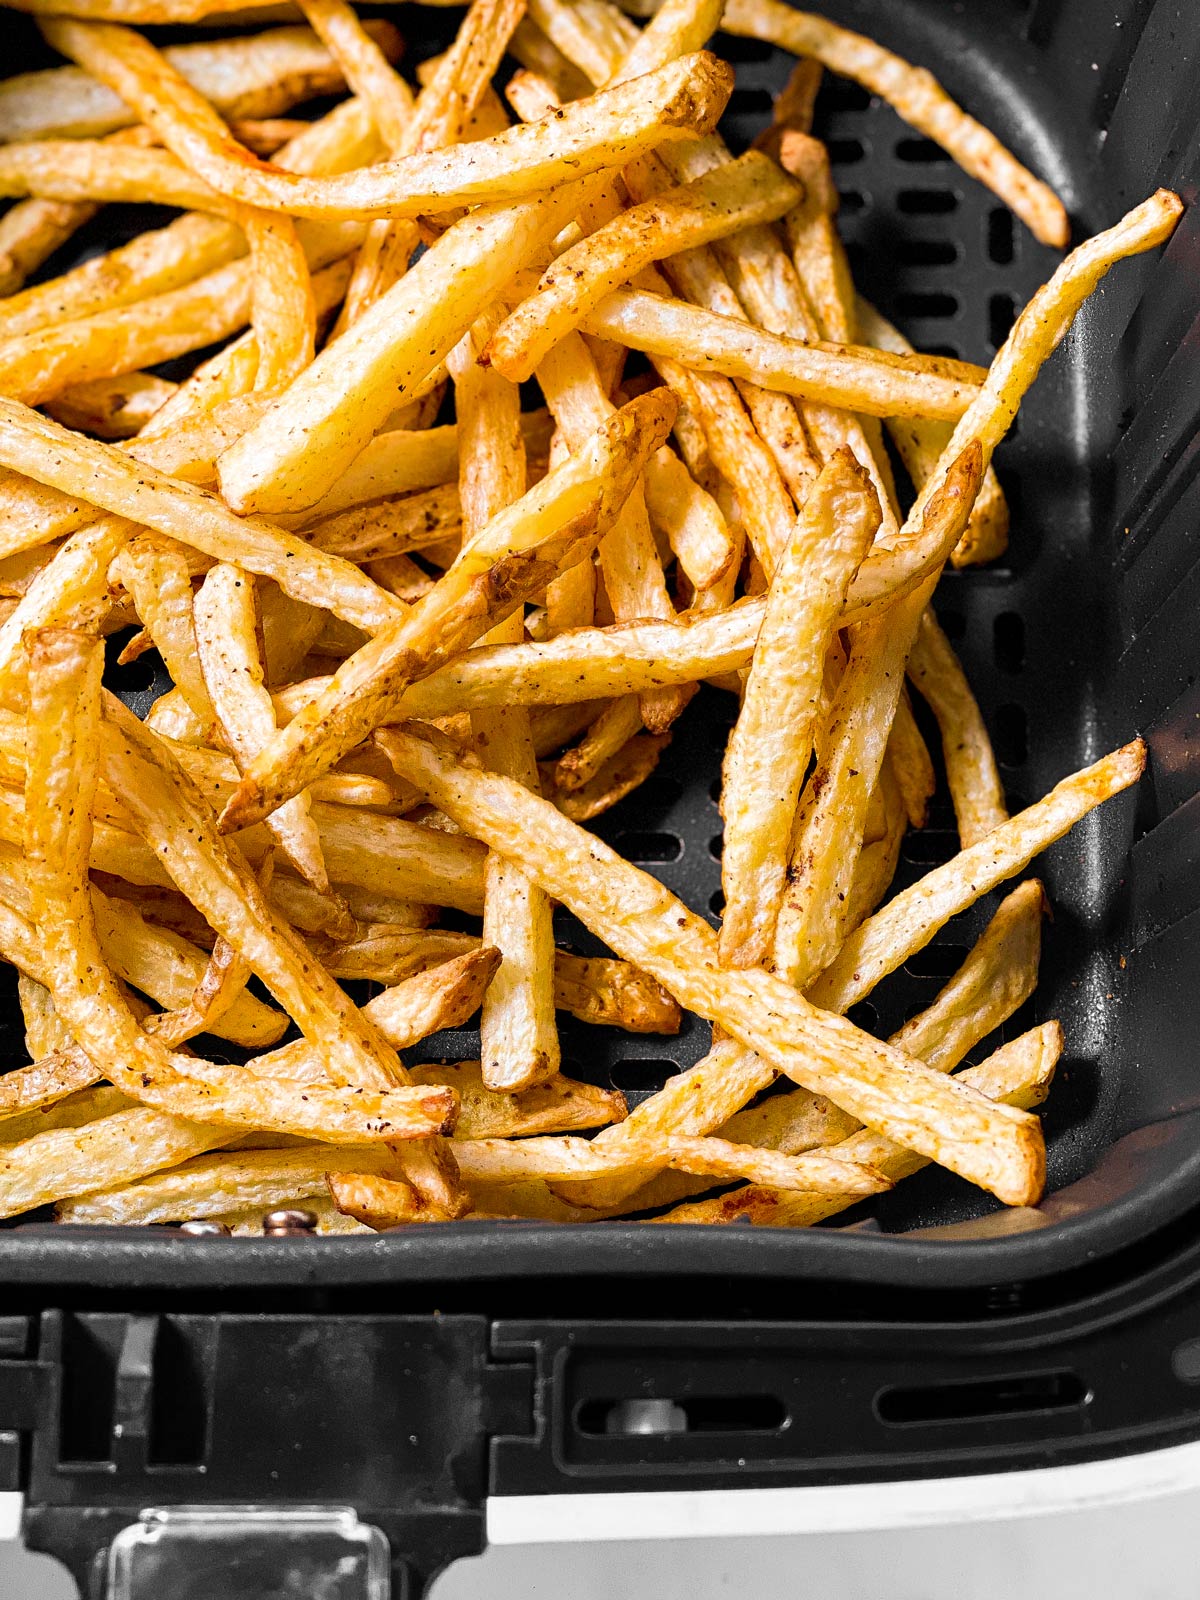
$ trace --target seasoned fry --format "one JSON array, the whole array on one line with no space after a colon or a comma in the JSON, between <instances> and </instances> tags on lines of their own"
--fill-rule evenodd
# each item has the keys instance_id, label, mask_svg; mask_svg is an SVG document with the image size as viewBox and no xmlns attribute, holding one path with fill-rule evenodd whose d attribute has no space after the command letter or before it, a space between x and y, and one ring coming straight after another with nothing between
<instances>
[{"instance_id":1,"label":"seasoned fry","mask_svg":"<svg viewBox=\"0 0 1200 1600\"><path fill-rule=\"evenodd\" d=\"M136 435L176 391L177 385L148 373L133 372L112 378L97 379L68 388L48 403L47 410L54 419L77 431L90 433L107 440L126 439Z\"/></svg>"},{"instance_id":2,"label":"seasoned fry","mask_svg":"<svg viewBox=\"0 0 1200 1600\"><path fill-rule=\"evenodd\" d=\"M586 315L582 325L590 332L655 356L676 359L699 372L719 372L757 385L871 415L959 419L977 395L984 371L969 364L940 357L895 357L866 347L803 343L691 305L640 290L614 290Z\"/></svg>"},{"instance_id":3,"label":"seasoned fry","mask_svg":"<svg viewBox=\"0 0 1200 1600\"><path fill-rule=\"evenodd\" d=\"M771 160L751 151L729 166L717 168L689 184L663 193L630 208L559 256L540 280L536 290L507 319L488 344L487 359L514 382L529 378L549 349L603 300L606 294L631 280L649 263L704 244L753 223L775 221L795 204L801 192Z\"/></svg>"},{"instance_id":4,"label":"seasoned fry","mask_svg":"<svg viewBox=\"0 0 1200 1600\"><path fill-rule=\"evenodd\" d=\"M461 1139L504 1138L599 1127L622 1119L626 1113L624 1096L617 1091L605 1090L558 1075L547 1082L519 1093L491 1090L484 1085L480 1062L466 1062L420 1066L411 1069L414 1082L452 1086L460 1098L460 1114L455 1137Z\"/></svg>"},{"instance_id":5,"label":"seasoned fry","mask_svg":"<svg viewBox=\"0 0 1200 1600\"><path fill-rule=\"evenodd\" d=\"M195 643L205 686L224 739L242 772L276 731L274 709L266 684L256 635L257 623L253 579L236 567L221 562L211 570L194 598ZM299 794L271 815L267 824L295 870L321 894L328 895L330 886L317 827L311 815L309 795Z\"/></svg>"},{"instance_id":6,"label":"seasoned fry","mask_svg":"<svg viewBox=\"0 0 1200 1600\"><path fill-rule=\"evenodd\" d=\"M1030 1110L1043 1102L1063 1047L1062 1033L1058 1022L1048 1022L995 1051L984 1063L963 1073L960 1081L999 1103ZM851 1194L837 1200L816 1196L800 1196L791 1191L750 1185L718 1198L682 1206L653 1220L666 1223L725 1223L742 1220L774 1226L811 1226L856 1202ZM926 1160L895 1142L871 1133L858 1133L828 1148L850 1161L863 1160L893 1183L928 1165Z\"/></svg>"},{"instance_id":7,"label":"seasoned fry","mask_svg":"<svg viewBox=\"0 0 1200 1600\"><path fill-rule=\"evenodd\" d=\"M404 81L392 68L386 52L343 0L302 0L301 10L345 77L347 85L369 107L372 118L386 147L393 152L398 149L413 112L412 95ZM205 95L219 112L225 109L210 95Z\"/></svg>"},{"instance_id":8,"label":"seasoned fry","mask_svg":"<svg viewBox=\"0 0 1200 1600\"><path fill-rule=\"evenodd\" d=\"M169 477L108 445L79 438L15 401L0 397L0 462L60 490L173 537L219 560L232 560L252 573L273 578L286 593L332 611L365 630L382 628L402 611L401 605L350 564L264 522L235 516L218 497Z\"/></svg>"},{"instance_id":9,"label":"seasoned fry","mask_svg":"<svg viewBox=\"0 0 1200 1600\"><path fill-rule=\"evenodd\" d=\"M733 86L729 67L703 51L646 74L643 81L603 91L541 124L523 124L470 146L397 158L345 176L312 179L275 170L236 145L218 114L143 36L106 24L62 20L42 25L50 42L120 94L200 180L199 186L248 204L315 218L412 217L471 204L515 201L562 181L565 167L574 179L621 164L658 144L707 132L715 124Z\"/></svg>"},{"instance_id":10,"label":"seasoned fry","mask_svg":"<svg viewBox=\"0 0 1200 1600\"><path fill-rule=\"evenodd\" d=\"M340 667L327 688L286 726L252 766L223 813L222 828L240 828L261 818L324 771L390 715L407 683L508 615L520 601L540 591L558 568L584 556L616 519L647 456L661 444L672 421L673 407L653 393L634 401L613 416L567 464L551 473L468 544L433 592L400 623L365 646Z\"/></svg>"},{"instance_id":11,"label":"seasoned fry","mask_svg":"<svg viewBox=\"0 0 1200 1600\"><path fill-rule=\"evenodd\" d=\"M1029 173L988 130L960 109L926 70L917 69L869 39L808 12L799 11L779 0L730 0L722 16L722 28L731 33L760 38L798 55L813 57L829 70L852 79L891 104L900 116L928 138L941 145L964 170L990 187L1025 223L1041 243L1063 249L1069 240L1069 222L1062 203L1048 186Z\"/></svg>"},{"instance_id":12,"label":"seasoned fry","mask_svg":"<svg viewBox=\"0 0 1200 1600\"><path fill-rule=\"evenodd\" d=\"M929 608L921 618L908 666L910 678L932 709L939 725L948 784L958 824L960 843L964 848L978 842L1009 817L994 755L983 719L957 657Z\"/></svg>"},{"instance_id":13,"label":"seasoned fry","mask_svg":"<svg viewBox=\"0 0 1200 1600\"><path fill-rule=\"evenodd\" d=\"M1044 1156L1038 1126L1025 1118L1002 1116L947 1083L915 1061L870 1039L842 1020L811 1008L783 981L756 968L732 973L715 967L716 942L711 930L666 890L528 792L498 776L469 769L408 732L390 729L376 735L403 774L461 824L520 864L615 950L656 976L681 1002L709 1017L775 1066L882 1132L903 1128L904 1141L1013 1203L1027 1203L1044 1182Z\"/></svg>"},{"instance_id":14,"label":"seasoned fry","mask_svg":"<svg viewBox=\"0 0 1200 1600\"><path fill-rule=\"evenodd\" d=\"M95 215L97 208L90 204L42 199L15 202L0 219L0 295L9 296L19 290L31 274Z\"/></svg>"},{"instance_id":15,"label":"seasoned fry","mask_svg":"<svg viewBox=\"0 0 1200 1600\"><path fill-rule=\"evenodd\" d=\"M277 117L304 100L336 92L344 80L337 61L308 28L293 26L271 29L252 36L168 47L163 55L205 99L227 118L256 119ZM66 138L96 138L135 122L134 112L117 94L77 67L61 68L15 75L0 83L0 141ZM368 34L388 57L396 57L400 39L393 26L381 20L365 24Z\"/></svg>"},{"instance_id":16,"label":"seasoned fry","mask_svg":"<svg viewBox=\"0 0 1200 1600\"><path fill-rule=\"evenodd\" d=\"M721 879L726 902L720 938L721 961L728 966L757 966L767 958L784 889L794 811L810 758L826 658L848 585L879 525L880 507L868 474L845 447L825 467L801 513L794 536L775 573L744 694L741 712L728 744L723 771L722 810L725 826Z\"/></svg>"}]
</instances>

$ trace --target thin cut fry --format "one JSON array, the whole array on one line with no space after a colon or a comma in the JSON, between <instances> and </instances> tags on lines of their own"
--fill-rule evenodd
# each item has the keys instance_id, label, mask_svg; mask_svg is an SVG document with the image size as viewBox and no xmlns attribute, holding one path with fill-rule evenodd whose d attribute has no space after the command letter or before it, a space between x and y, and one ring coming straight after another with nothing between
<instances>
[{"instance_id":1,"label":"thin cut fry","mask_svg":"<svg viewBox=\"0 0 1200 1600\"><path fill-rule=\"evenodd\" d=\"M729 0L721 24L730 33L760 38L798 55L813 57L829 70L850 78L888 102L912 126L945 149L964 170L990 187L1028 226L1041 243L1063 249L1069 240L1069 222L1062 203L1048 186L1029 173L990 132L958 107L927 70L916 68L869 39L811 13L799 11L776 0Z\"/></svg>"},{"instance_id":2,"label":"thin cut fry","mask_svg":"<svg viewBox=\"0 0 1200 1600\"><path fill-rule=\"evenodd\" d=\"M721 960L726 966L757 966L767 957L785 887L789 843L797 801L810 758L826 657L848 586L879 525L880 507L868 474L848 449L842 448L823 471L801 513L794 536L775 573L738 720L728 744L723 772L722 809L725 824L721 879L726 903L720 939Z\"/></svg>"},{"instance_id":3,"label":"thin cut fry","mask_svg":"<svg viewBox=\"0 0 1200 1600\"><path fill-rule=\"evenodd\" d=\"M903 1140L1015 1204L1041 1192L1044 1156L1038 1127L1025 1118L1001 1116L911 1059L870 1039L845 1021L813 1009L783 981L756 968L733 972L716 967L716 940L710 929L665 889L534 796L500 777L470 770L410 733L391 728L376 735L403 774L460 823L520 864L615 951L648 970L684 1004L716 1022L779 1069L884 1133L903 1129Z\"/></svg>"},{"instance_id":4,"label":"thin cut fry","mask_svg":"<svg viewBox=\"0 0 1200 1600\"><path fill-rule=\"evenodd\" d=\"M952 647L937 622L930 608L923 614L908 665L910 678L932 709L939 725L948 784L958 825L960 844L965 848L978 842L1009 817L996 761L980 710Z\"/></svg>"},{"instance_id":5,"label":"thin cut fry","mask_svg":"<svg viewBox=\"0 0 1200 1600\"><path fill-rule=\"evenodd\" d=\"M0 296L12 295L21 288L31 274L95 215L97 208L90 204L42 199L15 202L0 219Z\"/></svg>"},{"instance_id":6,"label":"thin cut fry","mask_svg":"<svg viewBox=\"0 0 1200 1600\"><path fill-rule=\"evenodd\" d=\"M94 380L68 388L47 405L47 409L54 419L71 428L109 440L129 438L137 434L176 391L178 385L148 373L132 372L117 377Z\"/></svg>"}]
</instances>

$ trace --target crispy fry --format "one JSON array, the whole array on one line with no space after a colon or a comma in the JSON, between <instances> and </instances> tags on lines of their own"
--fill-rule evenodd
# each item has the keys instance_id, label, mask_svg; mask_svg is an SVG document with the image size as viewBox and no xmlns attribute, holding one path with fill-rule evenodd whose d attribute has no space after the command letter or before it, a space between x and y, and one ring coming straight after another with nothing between
<instances>
[{"instance_id":1,"label":"crispy fry","mask_svg":"<svg viewBox=\"0 0 1200 1600\"><path fill-rule=\"evenodd\" d=\"M479 1061L419 1066L412 1069L414 1082L451 1086L459 1096L460 1114L455 1137L462 1139L505 1138L592 1128L619 1121L626 1115L625 1097L617 1091L605 1090L558 1075L546 1082L519 1093L492 1090L484 1084Z\"/></svg>"},{"instance_id":2,"label":"crispy fry","mask_svg":"<svg viewBox=\"0 0 1200 1600\"><path fill-rule=\"evenodd\" d=\"M720 939L720 957L726 966L757 966L767 957L784 894L793 817L810 756L826 656L849 583L879 526L880 508L869 476L847 448L832 457L803 508L792 540L775 573L737 723L730 737L723 770L722 811L725 822L722 875L726 904Z\"/></svg>"},{"instance_id":3,"label":"crispy fry","mask_svg":"<svg viewBox=\"0 0 1200 1600\"><path fill-rule=\"evenodd\" d=\"M951 1086L910 1058L868 1038L848 1023L813 1009L780 979L756 969L732 972L716 968L716 940L710 929L661 886L526 791L499 776L472 771L406 731L388 729L377 735L399 770L450 815L521 865L619 954L647 969L685 1005L707 1016L778 1068L883 1132L903 1128L905 1141L1013 1203L1025 1203L1042 1188L1044 1155L1037 1124L984 1108L976 1097Z\"/></svg>"},{"instance_id":4,"label":"crispy fry","mask_svg":"<svg viewBox=\"0 0 1200 1600\"><path fill-rule=\"evenodd\" d=\"M630 403L606 423L571 461L545 478L466 547L433 592L405 620L367 645L340 668L327 689L288 724L251 768L223 814L223 828L242 827L268 813L326 769L392 713L406 684L511 612L520 601L540 591L553 571L582 557L616 519L647 456L661 444L672 419L672 407L654 394Z\"/></svg>"},{"instance_id":5,"label":"crispy fry","mask_svg":"<svg viewBox=\"0 0 1200 1600\"><path fill-rule=\"evenodd\" d=\"M869 39L810 13L798 11L778 0L729 0L721 24L727 32L761 38L797 55L812 56L830 71L851 78L889 103L912 126L945 149L964 170L990 187L1029 227L1040 242L1063 249L1069 240L1069 224L1064 207L1050 188L1027 171L988 130L960 109L927 71L912 66Z\"/></svg>"},{"instance_id":6,"label":"crispy fry","mask_svg":"<svg viewBox=\"0 0 1200 1600\"><path fill-rule=\"evenodd\" d=\"M0 462L65 492L74 494L199 549L219 560L234 560L247 571L275 579L286 593L331 610L363 629L378 629L397 616L401 606L348 562L315 550L305 542L266 523L235 516L216 496L175 480L103 443L81 439L15 401L0 398Z\"/></svg>"},{"instance_id":7,"label":"crispy fry","mask_svg":"<svg viewBox=\"0 0 1200 1600\"><path fill-rule=\"evenodd\" d=\"M642 717L637 701L631 696L625 696L612 702L586 731L579 743L567 750L554 765L555 786L569 794L585 786L611 757L617 754L642 726Z\"/></svg>"},{"instance_id":8,"label":"crispy fry","mask_svg":"<svg viewBox=\"0 0 1200 1600\"><path fill-rule=\"evenodd\" d=\"M315 353L317 307L306 256L292 219L245 206L237 214L250 250L252 279L251 321L259 356L255 387L260 392L273 395L283 389L311 363Z\"/></svg>"},{"instance_id":9,"label":"crispy fry","mask_svg":"<svg viewBox=\"0 0 1200 1600\"><path fill-rule=\"evenodd\" d=\"M936 621L931 609L924 611L907 668L912 681L932 709L939 725L948 783L958 825L960 843L964 848L978 842L1009 817L996 762L980 710L952 647Z\"/></svg>"},{"instance_id":10,"label":"crispy fry","mask_svg":"<svg viewBox=\"0 0 1200 1600\"><path fill-rule=\"evenodd\" d=\"M651 354L681 360L696 371L721 373L771 389L878 416L907 415L958 420L978 393L983 369L940 357L894 357L867 347L803 343L697 307L641 290L614 290L589 311L582 324L588 331Z\"/></svg>"},{"instance_id":11,"label":"crispy fry","mask_svg":"<svg viewBox=\"0 0 1200 1600\"><path fill-rule=\"evenodd\" d=\"M514 382L529 377L550 348L612 290L632 280L648 263L704 244L751 223L775 221L795 204L801 191L767 158L751 151L735 162L704 175L691 184L672 189L632 207L562 254L543 275L535 291L507 319L488 344L487 359Z\"/></svg>"},{"instance_id":12,"label":"crispy fry","mask_svg":"<svg viewBox=\"0 0 1200 1600\"><path fill-rule=\"evenodd\" d=\"M193 612L193 591L187 560L180 549L146 537L136 537L126 544L109 565L109 574L123 583L133 598L143 627L162 657L174 681L198 719L207 738L217 719L198 655Z\"/></svg>"},{"instance_id":13,"label":"crispy fry","mask_svg":"<svg viewBox=\"0 0 1200 1600\"><path fill-rule=\"evenodd\" d=\"M1062 1049L1062 1033L1058 1022L1048 1022L998 1049L984 1063L963 1073L960 1081L999 1103L1030 1110L1044 1100ZM681 1206L654 1221L670 1223L726 1223L741 1220L773 1226L811 1226L856 1202L851 1194L836 1200L825 1197L796 1195L793 1191L750 1185L718 1198ZM828 1148L851 1161L862 1159L894 1183L927 1165L926 1160L893 1141L864 1131Z\"/></svg>"},{"instance_id":14,"label":"crispy fry","mask_svg":"<svg viewBox=\"0 0 1200 1600\"><path fill-rule=\"evenodd\" d=\"M397 158L342 177L312 179L277 171L238 147L215 111L143 36L106 24L56 20L42 25L50 42L120 94L207 187L245 203L314 218L412 217L471 204L516 201L562 180L566 166L574 179L621 164L654 145L707 132L723 110L733 83L729 67L703 51L646 74L642 82L606 90L543 124L524 124L473 145L465 156L459 148Z\"/></svg>"},{"instance_id":15,"label":"crispy fry","mask_svg":"<svg viewBox=\"0 0 1200 1600\"><path fill-rule=\"evenodd\" d=\"M368 107L385 146L392 152L397 150L414 111L412 95L404 81L392 68L386 52L343 0L302 0L300 8L345 78L347 85ZM211 97L206 96L220 112L225 109Z\"/></svg>"},{"instance_id":16,"label":"crispy fry","mask_svg":"<svg viewBox=\"0 0 1200 1600\"><path fill-rule=\"evenodd\" d=\"M138 433L178 388L173 382L137 371L111 378L97 379L68 388L46 405L50 415L66 426L108 440L131 438Z\"/></svg>"},{"instance_id":17,"label":"crispy fry","mask_svg":"<svg viewBox=\"0 0 1200 1600\"><path fill-rule=\"evenodd\" d=\"M1142 740L1136 740L1059 783L1043 800L1036 802L900 894L847 938L836 959L811 986L810 994L816 1003L843 1009L853 1005L916 950L922 948L945 922L1003 881L1021 871L1039 853L1069 830L1087 812L1136 782L1144 769L1146 754Z\"/></svg>"},{"instance_id":18,"label":"crispy fry","mask_svg":"<svg viewBox=\"0 0 1200 1600\"><path fill-rule=\"evenodd\" d=\"M95 215L97 208L91 204L41 199L15 202L0 219L0 296L14 295L33 272Z\"/></svg>"},{"instance_id":19,"label":"crispy fry","mask_svg":"<svg viewBox=\"0 0 1200 1600\"><path fill-rule=\"evenodd\" d=\"M211 570L194 599L195 641L206 689L226 743L242 772L276 732L274 709L265 682L256 634L257 624L253 579L236 567L221 562ZM301 793L266 819L272 832L298 873L322 894L328 894L330 886L317 827L311 815L309 795Z\"/></svg>"},{"instance_id":20,"label":"crispy fry","mask_svg":"<svg viewBox=\"0 0 1200 1600\"><path fill-rule=\"evenodd\" d=\"M309 29L295 26L271 29L255 35L168 47L163 55L225 117L244 119L274 118L304 100L336 92L344 80L337 62ZM97 138L135 122L134 112L117 94L77 67L60 68L14 75L0 84L0 141L64 138ZM381 20L365 24L369 35L387 56L396 56L400 39L393 26Z\"/></svg>"}]
</instances>

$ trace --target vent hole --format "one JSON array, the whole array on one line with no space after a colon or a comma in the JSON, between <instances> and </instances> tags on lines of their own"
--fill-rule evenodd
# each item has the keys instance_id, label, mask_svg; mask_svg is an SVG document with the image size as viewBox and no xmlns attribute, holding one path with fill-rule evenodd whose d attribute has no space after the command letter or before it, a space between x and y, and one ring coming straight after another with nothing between
<instances>
[{"instance_id":1,"label":"vent hole","mask_svg":"<svg viewBox=\"0 0 1200 1600\"><path fill-rule=\"evenodd\" d=\"M997 349L1001 346L1011 330L1017 311L1016 301L1012 295L1006 292L991 295L988 304L988 329L990 342Z\"/></svg>"},{"instance_id":2,"label":"vent hole","mask_svg":"<svg viewBox=\"0 0 1200 1600\"><path fill-rule=\"evenodd\" d=\"M646 864L673 862L681 856L683 847L681 840L675 835L662 832L645 831L621 833L616 839L615 846L622 855L634 862Z\"/></svg>"},{"instance_id":3,"label":"vent hole","mask_svg":"<svg viewBox=\"0 0 1200 1600\"><path fill-rule=\"evenodd\" d=\"M947 978L957 972L969 953L964 947L953 945L930 944L915 952L905 963L905 970L912 976L926 978Z\"/></svg>"},{"instance_id":4,"label":"vent hole","mask_svg":"<svg viewBox=\"0 0 1200 1600\"><path fill-rule=\"evenodd\" d=\"M719 805L722 792L722 780L719 774L712 782L709 787L709 796L713 804Z\"/></svg>"},{"instance_id":5,"label":"vent hole","mask_svg":"<svg viewBox=\"0 0 1200 1600\"><path fill-rule=\"evenodd\" d=\"M714 860L721 861L723 854L723 834L717 834L710 838L708 846L709 852Z\"/></svg>"},{"instance_id":6,"label":"vent hole","mask_svg":"<svg viewBox=\"0 0 1200 1600\"><path fill-rule=\"evenodd\" d=\"M204 1461L207 1425L207 1391L206 1376L200 1350L194 1347L178 1324L171 1317L160 1320L155 1355L155 1380L153 1390L148 1458L149 1464L198 1465Z\"/></svg>"},{"instance_id":7,"label":"vent hole","mask_svg":"<svg viewBox=\"0 0 1200 1600\"><path fill-rule=\"evenodd\" d=\"M959 203L958 196L950 189L912 188L899 191L897 198L897 207L903 213L909 215L946 215L956 210Z\"/></svg>"},{"instance_id":8,"label":"vent hole","mask_svg":"<svg viewBox=\"0 0 1200 1600\"><path fill-rule=\"evenodd\" d=\"M1091 1399L1087 1388L1079 1375L1068 1369L1048 1373L971 1382L947 1383L885 1389L876 1396L875 1410L882 1423L898 1426L974 1421L994 1417L1028 1415L1081 1407Z\"/></svg>"},{"instance_id":9,"label":"vent hole","mask_svg":"<svg viewBox=\"0 0 1200 1600\"><path fill-rule=\"evenodd\" d=\"M895 148L896 156L903 162L918 164L928 164L938 162L945 162L950 159L946 152L935 142L924 138L906 137L897 141Z\"/></svg>"},{"instance_id":10,"label":"vent hole","mask_svg":"<svg viewBox=\"0 0 1200 1600\"><path fill-rule=\"evenodd\" d=\"M1013 703L1006 703L997 708L994 720L993 742L998 762L1004 767L1019 767L1026 761L1028 750L1027 718L1023 706Z\"/></svg>"},{"instance_id":11,"label":"vent hole","mask_svg":"<svg viewBox=\"0 0 1200 1600\"><path fill-rule=\"evenodd\" d=\"M918 266L941 266L953 264L959 257L959 250L957 244L949 240L926 240L910 239L900 243L897 248L898 259L904 264Z\"/></svg>"},{"instance_id":12,"label":"vent hole","mask_svg":"<svg viewBox=\"0 0 1200 1600\"><path fill-rule=\"evenodd\" d=\"M944 319L954 316L960 307L957 297L949 293L929 292L904 292L896 297L897 310L902 317L912 317L932 319Z\"/></svg>"},{"instance_id":13,"label":"vent hole","mask_svg":"<svg viewBox=\"0 0 1200 1600\"><path fill-rule=\"evenodd\" d=\"M865 147L860 139L847 137L845 138L833 138L827 141L827 148L830 161L833 166L854 164L864 159Z\"/></svg>"},{"instance_id":14,"label":"vent hole","mask_svg":"<svg viewBox=\"0 0 1200 1600\"><path fill-rule=\"evenodd\" d=\"M625 1059L614 1063L609 1069L609 1080L612 1088L625 1092L644 1092L657 1090L666 1078L681 1071L677 1063L666 1059Z\"/></svg>"},{"instance_id":15,"label":"vent hole","mask_svg":"<svg viewBox=\"0 0 1200 1600\"><path fill-rule=\"evenodd\" d=\"M725 908L725 897L722 890L718 889L710 897L708 902L710 911L713 915L718 916L722 915Z\"/></svg>"},{"instance_id":16,"label":"vent hole","mask_svg":"<svg viewBox=\"0 0 1200 1600\"><path fill-rule=\"evenodd\" d=\"M907 834L902 848L905 859L913 865L930 866L942 864L956 854L958 849L957 835L950 832L928 828Z\"/></svg>"},{"instance_id":17,"label":"vent hole","mask_svg":"<svg viewBox=\"0 0 1200 1600\"><path fill-rule=\"evenodd\" d=\"M576 1410L575 1420L578 1431L585 1436L648 1436L690 1433L744 1434L780 1431L789 1421L786 1405L774 1395L689 1396L679 1399L594 1399L582 1402Z\"/></svg>"},{"instance_id":18,"label":"vent hole","mask_svg":"<svg viewBox=\"0 0 1200 1600\"><path fill-rule=\"evenodd\" d=\"M865 197L860 191L846 190L839 195L839 213L843 215L854 215L863 210L865 205Z\"/></svg>"},{"instance_id":19,"label":"vent hole","mask_svg":"<svg viewBox=\"0 0 1200 1600\"><path fill-rule=\"evenodd\" d=\"M1023 668L1025 656L1025 629L1023 618L1016 612L1002 612L995 617L993 623L993 650L996 663L1001 669L1011 673L1017 673Z\"/></svg>"},{"instance_id":20,"label":"vent hole","mask_svg":"<svg viewBox=\"0 0 1200 1600\"><path fill-rule=\"evenodd\" d=\"M872 95L860 85L846 78L826 76L822 84L820 95L822 112L835 111L861 112L869 109L874 101Z\"/></svg>"},{"instance_id":21,"label":"vent hole","mask_svg":"<svg viewBox=\"0 0 1200 1600\"><path fill-rule=\"evenodd\" d=\"M746 115L767 117L773 112L774 98L770 90L762 87L742 86L734 89L730 96L727 111L738 117Z\"/></svg>"},{"instance_id":22,"label":"vent hole","mask_svg":"<svg viewBox=\"0 0 1200 1600\"><path fill-rule=\"evenodd\" d=\"M1010 265L1014 258L1014 231L1012 214L1006 209L999 208L992 211L989 216L987 235L987 253L990 260L997 265Z\"/></svg>"}]
</instances>

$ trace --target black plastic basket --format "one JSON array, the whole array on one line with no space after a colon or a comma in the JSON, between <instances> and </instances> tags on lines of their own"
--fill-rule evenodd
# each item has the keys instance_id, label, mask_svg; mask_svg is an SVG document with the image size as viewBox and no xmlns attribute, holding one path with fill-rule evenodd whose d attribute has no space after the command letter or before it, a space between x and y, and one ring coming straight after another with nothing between
<instances>
[{"instance_id":1,"label":"black plastic basket","mask_svg":"<svg viewBox=\"0 0 1200 1600\"><path fill-rule=\"evenodd\" d=\"M1045 1116L1051 1193L1037 1215L1006 1213L948 1174L930 1169L873 1206L867 1225L796 1231L466 1223L358 1240L184 1240L166 1230L15 1228L0 1234L0 1264L11 1312L0 1389L0 1486L26 1489L29 1539L67 1557L79 1575L142 1506L256 1500L354 1505L421 1575L479 1544L485 1495L924 1476L1119 1452L1200 1432L1186 1346L1196 1325L1194 1210L1200 1202L1200 1098L1195 999L1200 985L1200 549L1196 544L1200 214L1191 206L1166 251L1115 268L1038 381L996 463L1014 510L1011 551L994 567L946 574L935 604L979 694L1014 808L1137 731L1150 742L1151 769L1139 789L1097 812L1038 863L1054 905L1039 991L1007 1028L1060 1017L1068 1046ZM1200 8L1185 0L829 0L828 13L921 62L1065 197L1078 236L1105 226L1161 183L1193 202L1200 172ZM1055 258L945 156L854 85L829 80L817 106L842 198L841 222L859 286L923 348L986 362ZM703 912L719 909L717 766L730 715L725 698L710 695L686 712L665 768L597 828ZM571 1072L639 1095L704 1053L708 1029L693 1019L676 1040L634 1039L563 1022ZM883 988L863 1020L887 1032L937 990L994 909L995 897L959 920ZM790 63L757 41L719 39L739 75L724 131L739 146L761 127ZM613 1405L630 1397L675 1400L685 1428L637 1438L612 1429ZM904 846L902 884L954 851L953 818L945 806ZM405 6L398 18L418 57L442 47L453 18ZM41 60L32 25L4 14L15 71ZM470 1055L469 1034L428 1040L426 1057ZM109 245L124 213L110 207L84 240Z\"/></svg>"}]
</instances>

